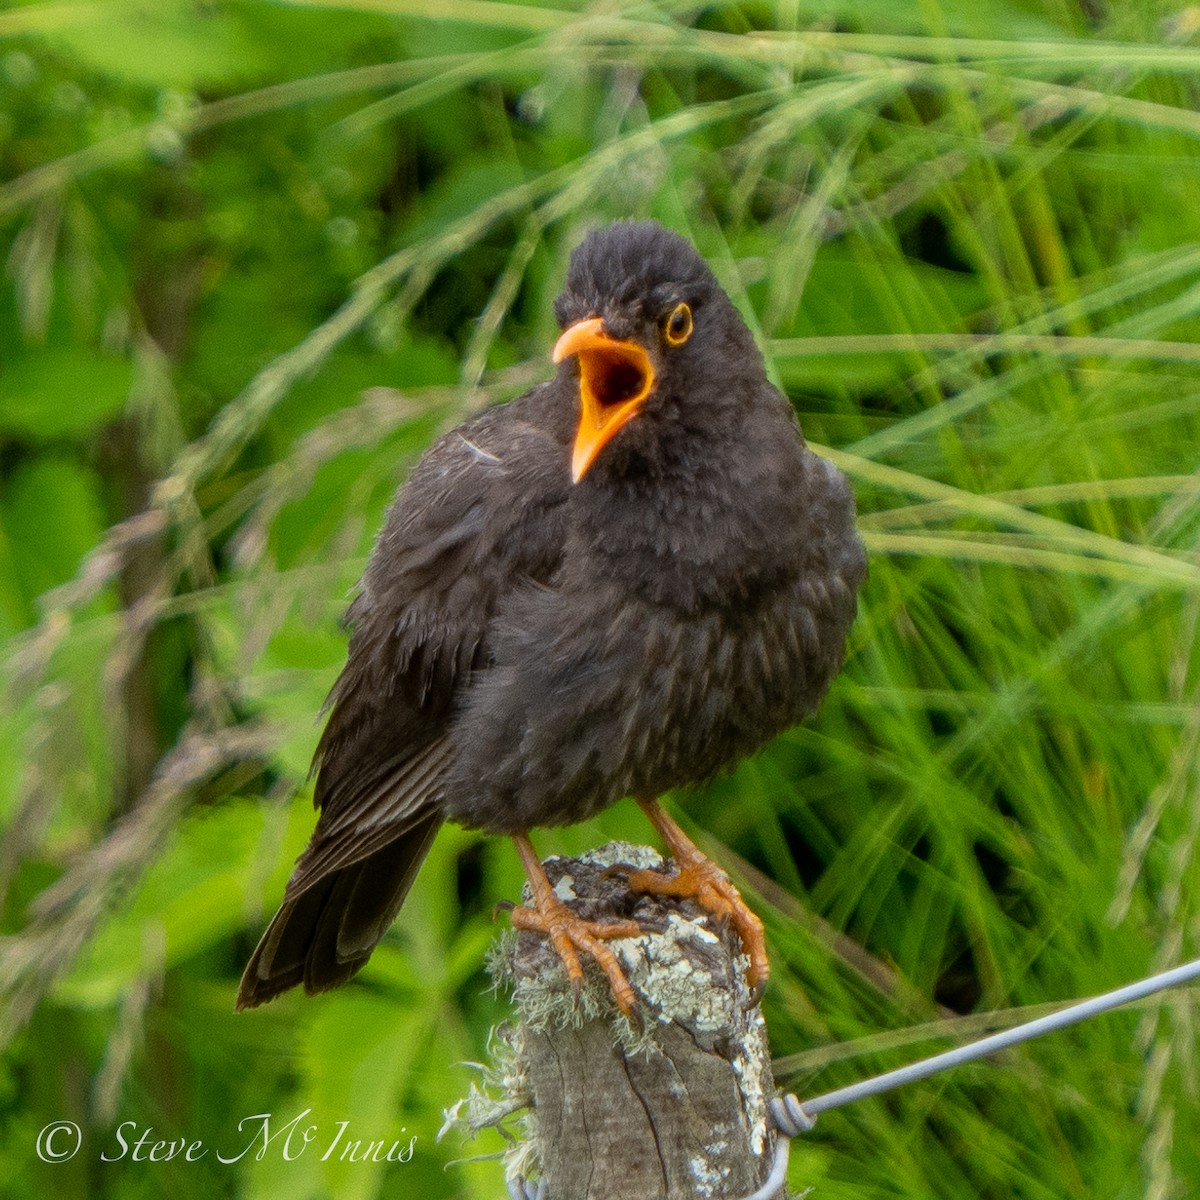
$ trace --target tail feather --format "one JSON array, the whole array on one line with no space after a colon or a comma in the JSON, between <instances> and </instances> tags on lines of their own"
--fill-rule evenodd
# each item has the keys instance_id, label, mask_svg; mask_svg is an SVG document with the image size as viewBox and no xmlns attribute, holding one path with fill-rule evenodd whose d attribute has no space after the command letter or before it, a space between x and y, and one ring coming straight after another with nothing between
<instances>
[{"instance_id":1,"label":"tail feather","mask_svg":"<svg viewBox=\"0 0 1200 1200\"><path fill-rule=\"evenodd\" d=\"M374 948L396 916L443 819L434 812L405 830L401 835L367 857L323 876L281 906L254 952L243 974L236 1002L237 1010L258 1006L302 982L309 995L345 984L367 961Z\"/></svg>"}]
</instances>

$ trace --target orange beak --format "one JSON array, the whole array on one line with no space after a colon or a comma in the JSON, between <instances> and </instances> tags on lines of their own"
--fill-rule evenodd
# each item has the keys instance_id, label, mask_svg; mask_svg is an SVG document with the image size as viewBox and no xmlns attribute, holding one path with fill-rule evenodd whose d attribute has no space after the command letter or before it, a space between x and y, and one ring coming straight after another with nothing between
<instances>
[{"instance_id":1,"label":"orange beak","mask_svg":"<svg viewBox=\"0 0 1200 1200\"><path fill-rule=\"evenodd\" d=\"M601 450L638 411L653 387L655 375L648 353L637 342L614 339L604 332L602 318L585 319L569 327L559 338L551 357L556 364L571 356L578 356L580 369L580 419L572 455L572 479L578 484Z\"/></svg>"}]
</instances>

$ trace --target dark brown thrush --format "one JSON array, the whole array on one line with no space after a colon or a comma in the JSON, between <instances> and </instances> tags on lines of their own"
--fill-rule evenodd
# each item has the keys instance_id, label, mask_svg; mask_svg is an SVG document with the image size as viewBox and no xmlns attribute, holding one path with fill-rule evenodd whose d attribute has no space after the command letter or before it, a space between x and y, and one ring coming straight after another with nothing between
<instances>
[{"instance_id":1,"label":"dark brown thrush","mask_svg":"<svg viewBox=\"0 0 1200 1200\"><path fill-rule=\"evenodd\" d=\"M555 903L525 835L534 827L577 822L629 795L638 799L670 843L679 875L630 877L635 888L692 895L736 926L750 952L752 981L762 983L767 969L758 919L654 802L666 790L709 778L815 710L839 668L865 567L850 489L840 472L807 449L788 402L770 383L746 325L690 243L652 222L622 222L590 235L575 252L555 311L563 332L554 350L555 378L443 435L417 464L392 506L348 616L353 630L347 663L331 694L329 719L316 754L318 822L277 913L244 972L237 1006L254 1006L299 983L312 993L342 984L361 968L395 916L443 820L517 837L532 880L536 908L518 911L517 924L547 932L577 978L577 949L600 958L623 1009L633 1004L613 973L604 936Z\"/></svg>"}]
</instances>

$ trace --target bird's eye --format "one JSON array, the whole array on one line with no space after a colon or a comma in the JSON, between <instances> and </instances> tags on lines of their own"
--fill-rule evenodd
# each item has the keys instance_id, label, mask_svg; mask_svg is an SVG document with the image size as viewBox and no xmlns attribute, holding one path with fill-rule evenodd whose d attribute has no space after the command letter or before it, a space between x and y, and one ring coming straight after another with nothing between
<instances>
[{"instance_id":1,"label":"bird's eye","mask_svg":"<svg viewBox=\"0 0 1200 1200\"><path fill-rule=\"evenodd\" d=\"M664 324L664 335L668 344L672 346L678 346L686 342L693 332L693 321L691 308L685 303L680 303L673 310Z\"/></svg>"}]
</instances>

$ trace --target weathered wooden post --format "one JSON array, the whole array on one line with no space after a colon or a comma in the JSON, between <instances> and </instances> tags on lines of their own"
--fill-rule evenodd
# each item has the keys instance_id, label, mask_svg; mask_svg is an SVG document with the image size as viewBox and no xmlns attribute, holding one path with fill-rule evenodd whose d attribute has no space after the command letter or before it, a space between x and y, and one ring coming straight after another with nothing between
<instances>
[{"instance_id":1,"label":"weathered wooden post","mask_svg":"<svg viewBox=\"0 0 1200 1200\"><path fill-rule=\"evenodd\" d=\"M512 990L517 1020L504 1036L506 1047L492 1083L503 1076L505 1097L473 1095L467 1120L478 1127L525 1104L524 1137L509 1155L509 1172L542 1177L547 1200L735 1200L756 1191L768 1175L774 1140L766 1109L773 1090L765 1026L759 1006L745 983L745 964L735 931L714 928L713 918L689 902L631 894L622 876L605 872L617 863L663 870L661 856L648 848L615 842L574 860L551 859L544 865L558 895L589 920L634 918L652 930L643 937L610 941L639 999L640 1029L619 1014L602 973L588 962L583 995L576 1001L558 958L539 935L505 935L493 964L493 973Z\"/></svg>"}]
</instances>

